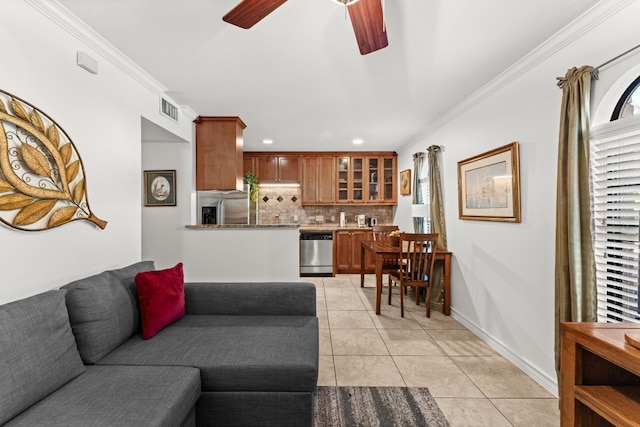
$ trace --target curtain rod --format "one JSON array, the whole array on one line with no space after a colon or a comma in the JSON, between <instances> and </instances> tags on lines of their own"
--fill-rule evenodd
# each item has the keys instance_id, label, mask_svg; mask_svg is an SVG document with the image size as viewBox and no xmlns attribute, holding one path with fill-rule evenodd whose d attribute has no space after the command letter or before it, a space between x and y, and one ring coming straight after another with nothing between
<instances>
[{"instance_id":1,"label":"curtain rod","mask_svg":"<svg viewBox=\"0 0 640 427\"><path fill-rule=\"evenodd\" d=\"M640 44L634 47L617 56L609 60L598 66L593 68L591 74L592 78L596 79L596 81L599 77L599 69L619 59L640 48Z\"/></svg>"}]
</instances>

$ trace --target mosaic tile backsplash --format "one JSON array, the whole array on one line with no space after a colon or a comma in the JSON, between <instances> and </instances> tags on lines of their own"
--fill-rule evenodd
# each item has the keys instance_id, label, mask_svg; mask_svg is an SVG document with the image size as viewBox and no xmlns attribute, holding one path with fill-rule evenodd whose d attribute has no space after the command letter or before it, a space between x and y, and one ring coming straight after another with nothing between
<instances>
[{"instance_id":1,"label":"mosaic tile backsplash","mask_svg":"<svg viewBox=\"0 0 640 427\"><path fill-rule=\"evenodd\" d=\"M258 200L258 215L260 224L287 224L296 223L301 225L326 224L339 224L340 211L345 210L347 225L356 224L356 215L365 214L367 219L371 217L378 217L378 224L391 224L393 220L393 206L351 205L317 206L301 206L301 188L279 187L272 188L260 188Z\"/></svg>"}]
</instances>

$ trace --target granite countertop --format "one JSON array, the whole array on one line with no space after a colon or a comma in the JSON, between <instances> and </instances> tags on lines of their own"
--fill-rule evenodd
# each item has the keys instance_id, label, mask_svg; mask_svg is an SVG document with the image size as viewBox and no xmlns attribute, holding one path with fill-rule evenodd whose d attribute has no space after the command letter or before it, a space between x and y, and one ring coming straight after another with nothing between
<instances>
[{"instance_id":1,"label":"granite countertop","mask_svg":"<svg viewBox=\"0 0 640 427\"><path fill-rule=\"evenodd\" d=\"M234 224L227 224L223 225L211 224L200 224L196 225L186 225L185 227L188 229L252 229L287 228L298 228L300 224Z\"/></svg>"},{"instance_id":2,"label":"granite countertop","mask_svg":"<svg viewBox=\"0 0 640 427\"><path fill-rule=\"evenodd\" d=\"M359 227L355 224L348 224L342 228L337 224L300 224L288 223L286 224L233 224L223 225L209 224L187 225L184 228L191 229L258 229L281 228L299 228L300 231L327 231L350 230L372 230L371 226ZM383 226L387 224L379 224Z\"/></svg>"},{"instance_id":3,"label":"granite countertop","mask_svg":"<svg viewBox=\"0 0 640 427\"><path fill-rule=\"evenodd\" d=\"M337 224L308 224L306 225L300 225L300 231L328 231L351 230L372 230L372 227L368 226L362 227L358 227L357 224L347 224L346 226L342 227ZM382 225L388 225L386 224L379 224Z\"/></svg>"}]
</instances>

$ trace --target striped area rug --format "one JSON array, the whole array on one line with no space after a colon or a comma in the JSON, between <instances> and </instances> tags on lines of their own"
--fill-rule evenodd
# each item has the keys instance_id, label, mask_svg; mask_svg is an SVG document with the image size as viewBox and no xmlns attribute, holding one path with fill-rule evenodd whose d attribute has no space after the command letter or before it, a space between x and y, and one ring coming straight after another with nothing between
<instances>
[{"instance_id":1,"label":"striped area rug","mask_svg":"<svg viewBox=\"0 0 640 427\"><path fill-rule=\"evenodd\" d=\"M314 410L314 427L332 427L336 426L355 427L359 426L374 427L394 427L398 426L409 427L413 426L420 427L448 427L449 424L435 401L426 388L386 387L325 387L319 386L317 389Z\"/></svg>"}]
</instances>

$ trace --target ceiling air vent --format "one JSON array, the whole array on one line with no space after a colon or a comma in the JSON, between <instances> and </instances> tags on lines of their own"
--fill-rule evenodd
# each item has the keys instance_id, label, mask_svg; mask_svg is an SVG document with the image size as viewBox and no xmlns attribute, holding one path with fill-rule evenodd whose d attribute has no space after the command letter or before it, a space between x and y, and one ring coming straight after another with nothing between
<instances>
[{"instance_id":1,"label":"ceiling air vent","mask_svg":"<svg viewBox=\"0 0 640 427\"><path fill-rule=\"evenodd\" d=\"M178 107L163 97L160 98L161 104L160 110L161 114L177 122L178 120Z\"/></svg>"}]
</instances>

